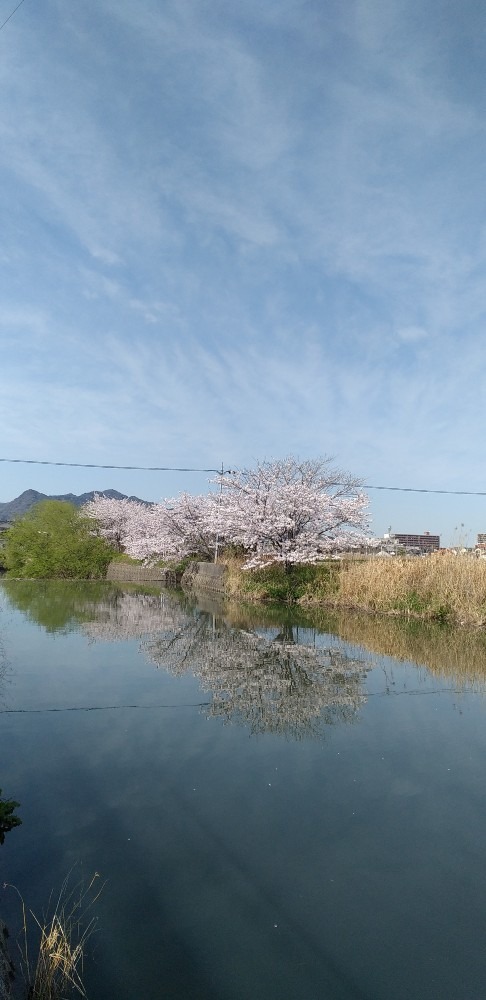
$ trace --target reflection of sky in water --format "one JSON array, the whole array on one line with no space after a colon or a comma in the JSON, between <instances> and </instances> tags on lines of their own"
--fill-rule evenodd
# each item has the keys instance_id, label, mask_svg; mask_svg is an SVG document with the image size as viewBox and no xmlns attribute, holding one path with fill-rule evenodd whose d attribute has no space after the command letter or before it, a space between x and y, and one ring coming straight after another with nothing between
<instances>
[{"instance_id":1,"label":"reflection of sky in water","mask_svg":"<svg viewBox=\"0 0 486 1000\"><path fill-rule=\"evenodd\" d=\"M290 730L251 733L252 717L236 716L241 725L226 725L227 716L210 717L213 696L203 691L204 675L153 668L143 644L168 640L185 624L201 621L170 602L162 631L143 630L139 601L136 634L95 641L78 591L76 608L67 609L71 630L46 631L9 606L0 616L12 675L5 699L11 714L0 714L1 786L7 796L19 799L22 826L10 832L1 848L2 878L17 885L30 906L40 912L73 863L108 880L97 908L99 927L87 967L87 993L91 1000L174 997L240 1000L381 1000L435 997L445 1000L480 1000L486 978L486 954L477 941L486 910L486 887L480 877L486 854L484 779L486 740L483 698L449 677L428 672L299 625L302 648L316 646L319 652L307 674L324 669L331 649L345 657L349 670L358 661L359 690L365 695L351 725L321 726L319 734L292 740ZM247 652L254 641L271 647L281 627L247 621ZM1 890L0 912L15 932L20 916L12 894ZM110 628L120 609L112 595L96 613L95 626ZM236 629L215 622L217 649L226 650ZM225 678L224 655L208 663L218 678ZM203 636L213 636L213 618L204 616ZM154 612L149 600L142 616Z\"/></svg>"}]
</instances>

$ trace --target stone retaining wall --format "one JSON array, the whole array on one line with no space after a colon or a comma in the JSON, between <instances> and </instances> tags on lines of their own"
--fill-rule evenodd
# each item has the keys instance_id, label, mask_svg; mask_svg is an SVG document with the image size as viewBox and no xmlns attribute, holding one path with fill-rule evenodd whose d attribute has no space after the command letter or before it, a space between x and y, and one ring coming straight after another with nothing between
<instances>
[{"instance_id":1,"label":"stone retaining wall","mask_svg":"<svg viewBox=\"0 0 486 1000\"><path fill-rule=\"evenodd\" d=\"M115 582L130 582L134 583L151 582L155 582L167 586L178 586L181 578L181 574L168 569L135 565L118 561L114 561L109 564L107 571L106 579Z\"/></svg>"},{"instance_id":2,"label":"stone retaining wall","mask_svg":"<svg viewBox=\"0 0 486 1000\"><path fill-rule=\"evenodd\" d=\"M186 588L199 589L224 593L225 587L226 567L220 564L208 563L198 563L194 562L189 564L184 573L181 580L181 585Z\"/></svg>"}]
</instances>

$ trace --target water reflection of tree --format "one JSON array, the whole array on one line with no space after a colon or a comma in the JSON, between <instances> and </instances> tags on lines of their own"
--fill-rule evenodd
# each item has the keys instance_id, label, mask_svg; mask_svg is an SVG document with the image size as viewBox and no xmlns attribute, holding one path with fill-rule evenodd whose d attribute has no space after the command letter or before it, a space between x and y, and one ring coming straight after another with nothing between
<instances>
[{"instance_id":1,"label":"water reflection of tree","mask_svg":"<svg viewBox=\"0 0 486 1000\"><path fill-rule=\"evenodd\" d=\"M322 726L354 721L359 708L365 700L362 683L365 671L364 663L349 658L339 649L308 646L296 642L291 625L286 625L275 638L248 631L231 628L211 616L200 614L188 618L175 629L144 640L141 646L152 661L176 674L192 671L212 697L209 714L249 725L253 733L276 732L297 738L322 732Z\"/></svg>"},{"instance_id":2,"label":"water reflection of tree","mask_svg":"<svg viewBox=\"0 0 486 1000\"><path fill-rule=\"evenodd\" d=\"M366 668L363 662L350 658L337 648L325 648L302 642L296 627L275 613L271 621L264 616L263 627L259 627L256 612L246 615L240 610L225 622L221 606L202 611L190 602L158 589L142 592L137 588L129 592L113 586L55 585L22 581L20 587L8 587L10 601L48 630L78 628L93 641L138 639L144 652L153 663L177 675L192 671L211 696L208 714L249 725L253 733L278 732L297 738L322 731L323 726L352 721L365 698L362 683Z\"/></svg>"},{"instance_id":3,"label":"water reflection of tree","mask_svg":"<svg viewBox=\"0 0 486 1000\"><path fill-rule=\"evenodd\" d=\"M6 688L11 675L11 670L6 651L3 637L0 633L0 705L4 704Z\"/></svg>"},{"instance_id":4,"label":"water reflection of tree","mask_svg":"<svg viewBox=\"0 0 486 1000\"><path fill-rule=\"evenodd\" d=\"M63 580L8 580L2 580L2 589L11 605L21 611L29 619L42 627L49 633L73 631L82 623L94 618L100 605L113 603L118 592L115 586L101 582L94 582Z\"/></svg>"},{"instance_id":5,"label":"water reflection of tree","mask_svg":"<svg viewBox=\"0 0 486 1000\"><path fill-rule=\"evenodd\" d=\"M96 616L93 620L84 624L82 629L83 633L95 640L118 640L139 638L177 627L186 620L186 614L180 602L159 589L155 593L134 591L118 591L115 599L98 605Z\"/></svg>"},{"instance_id":6,"label":"water reflection of tree","mask_svg":"<svg viewBox=\"0 0 486 1000\"><path fill-rule=\"evenodd\" d=\"M244 628L244 617L239 619L239 628L227 625L220 614L205 612L162 591L157 594L119 593L116 600L98 608L96 620L83 625L83 632L95 640L140 639L142 650L152 662L176 675L192 672L211 695L209 715L248 724L254 733L280 732L297 738L322 731L322 726L354 721L359 708L365 699L362 682L366 667L361 661L349 659L340 649L316 647L296 641L296 630L288 621L259 633L253 625Z\"/></svg>"}]
</instances>

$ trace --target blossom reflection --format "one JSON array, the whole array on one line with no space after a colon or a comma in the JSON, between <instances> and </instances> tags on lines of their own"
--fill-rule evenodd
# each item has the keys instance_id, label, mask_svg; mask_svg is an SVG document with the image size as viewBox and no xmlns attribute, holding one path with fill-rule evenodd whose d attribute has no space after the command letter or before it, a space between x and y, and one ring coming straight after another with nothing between
<instances>
[{"instance_id":1,"label":"blossom reflection","mask_svg":"<svg viewBox=\"0 0 486 1000\"><path fill-rule=\"evenodd\" d=\"M326 726L355 721L359 709L366 699L362 683L367 669L365 662L346 656L344 649L302 643L291 625L281 625L278 630L232 627L220 616L195 609L189 609L167 594L151 595L120 593L116 601L99 611L96 621L84 624L83 630L94 639L140 638L142 650L151 662L175 675L193 673L211 698L208 714L249 726L252 733L279 733L296 739L312 735L323 735Z\"/></svg>"}]
</instances>

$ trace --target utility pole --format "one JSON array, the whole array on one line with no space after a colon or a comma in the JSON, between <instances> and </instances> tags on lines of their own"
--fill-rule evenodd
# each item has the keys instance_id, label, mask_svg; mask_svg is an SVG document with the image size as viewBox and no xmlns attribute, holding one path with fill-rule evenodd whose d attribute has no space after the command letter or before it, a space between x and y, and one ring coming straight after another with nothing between
<instances>
[{"instance_id":1,"label":"utility pole","mask_svg":"<svg viewBox=\"0 0 486 1000\"><path fill-rule=\"evenodd\" d=\"M222 478L224 473L224 465L222 461L221 466L221 474L220 487L219 504L221 505L222 494L223 488ZM214 563L216 564L218 560L219 538L219 534L216 535L215 548Z\"/></svg>"}]
</instances>

